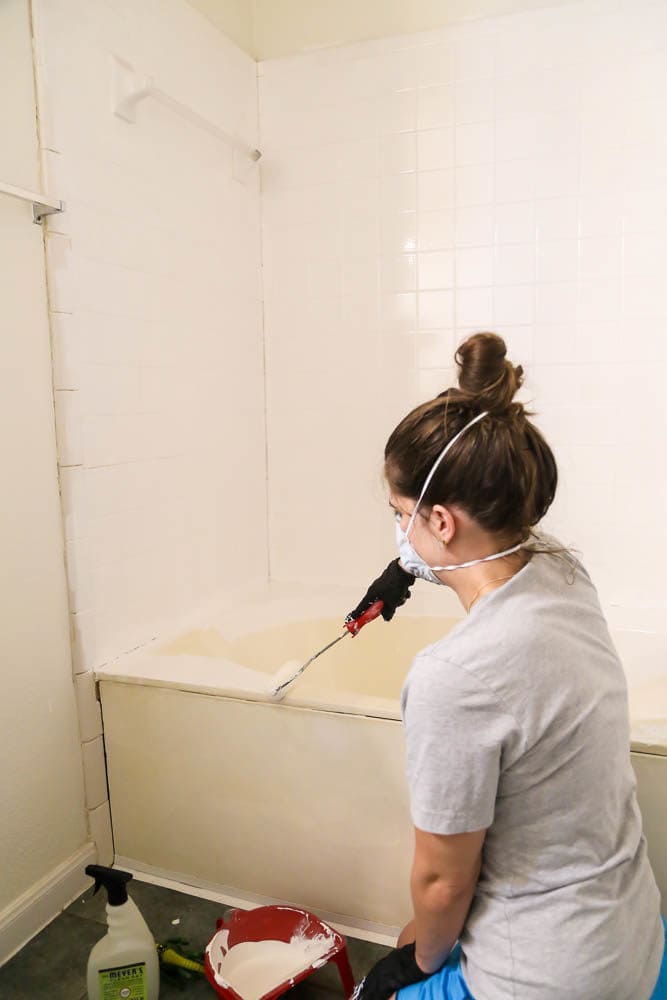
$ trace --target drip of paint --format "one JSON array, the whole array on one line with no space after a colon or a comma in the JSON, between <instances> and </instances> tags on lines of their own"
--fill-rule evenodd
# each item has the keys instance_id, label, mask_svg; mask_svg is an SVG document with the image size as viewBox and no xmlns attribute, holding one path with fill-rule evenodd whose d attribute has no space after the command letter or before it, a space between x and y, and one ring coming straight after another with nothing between
<instances>
[{"instance_id":1,"label":"drip of paint","mask_svg":"<svg viewBox=\"0 0 667 1000\"><path fill-rule=\"evenodd\" d=\"M290 983L301 973L312 967L317 968L324 964L334 942L332 937L322 934L309 939L296 933L289 942L270 940L255 942L241 942L226 951L228 932L224 930L213 937L206 949L216 982L220 985L230 987L244 1000L258 1000L283 984Z\"/></svg>"}]
</instances>

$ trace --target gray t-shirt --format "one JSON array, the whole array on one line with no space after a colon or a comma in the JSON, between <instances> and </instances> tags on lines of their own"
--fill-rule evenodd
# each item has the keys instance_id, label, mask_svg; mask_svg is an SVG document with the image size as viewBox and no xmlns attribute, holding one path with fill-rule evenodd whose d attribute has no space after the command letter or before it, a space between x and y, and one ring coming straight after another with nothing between
<instances>
[{"instance_id":1,"label":"gray t-shirt","mask_svg":"<svg viewBox=\"0 0 667 1000\"><path fill-rule=\"evenodd\" d=\"M629 727L626 682L592 583L583 567L552 554L536 554L508 583L476 601L470 614L451 633L416 656L402 693L412 817L416 827L430 833L451 834L487 829L480 880L461 938L463 974L475 1000L648 1000L657 979L663 948L659 893L647 857L629 752Z\"/></svg>"}]
</instances>

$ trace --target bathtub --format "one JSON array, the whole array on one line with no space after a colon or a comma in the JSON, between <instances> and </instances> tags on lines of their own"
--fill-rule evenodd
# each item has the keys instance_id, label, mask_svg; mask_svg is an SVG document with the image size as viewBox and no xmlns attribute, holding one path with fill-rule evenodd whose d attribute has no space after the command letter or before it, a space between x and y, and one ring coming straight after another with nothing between
<instances>
[{"instance_id":1,"label":"bathtub","mask_svg":"<svg viewBox=\"0 0 667 1000\"><path fill-rule=\"evenodd\" d=\"M281 901L301 906L360 936L390 939L412 914L408 888L413 836L404 771L404 748L398 696L414 652L445 634L457 622L460 610L432 588L424 588L390 623L372 622L354 639L348 636L311 665L281 703L269 700L272 676L289 659L303 660L342 631L342 618L357 596L340 587L310 589L273 584L249 590L188 621L177 632L96 671L103 716L116 864L145 875L216 893L218 898L250 905ZM621 628L613 633L628 675L632 725L632 756L651 859L667 904L667 641L660 633Z\"/></svg>"}]
</instances>

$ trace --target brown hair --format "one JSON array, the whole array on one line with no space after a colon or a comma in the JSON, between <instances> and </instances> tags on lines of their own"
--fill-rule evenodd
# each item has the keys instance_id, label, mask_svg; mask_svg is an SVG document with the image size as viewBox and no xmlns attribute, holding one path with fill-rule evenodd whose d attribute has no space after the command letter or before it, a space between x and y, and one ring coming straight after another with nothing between
<instances>
[{"instance_id":1,"label":"brown hair","mask_svg":"<svg viewBox=\"0 0 667 1000\"><path fill-rule=\"evenodd\" d=\"M458 385L412 410L390 435L385 448L385 475L390 486L398 495L413 499L418 498L431 468L446 445L474 416L484 411L489 414L463 434L437 469L422 501L426 511L435 503L458 505L487 530L514 540L526 540L553 502L557 484L557 467L552 451L520 402L513 400L523 381L523 369L507 360L505 341L495 333L476 333L463 342L454 356L459 369Z\"/></svg>"}]
</instances>

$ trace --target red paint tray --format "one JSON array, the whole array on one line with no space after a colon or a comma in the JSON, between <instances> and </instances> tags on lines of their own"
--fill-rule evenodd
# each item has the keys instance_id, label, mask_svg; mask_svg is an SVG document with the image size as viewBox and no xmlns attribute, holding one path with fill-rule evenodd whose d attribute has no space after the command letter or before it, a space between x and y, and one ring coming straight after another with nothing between
<instances>
[{"instance_id":1,"label":"red paint tray","mask_svg":"<svg viewBox=\"0 0 667 1000\"><path fill-rule=\"evenodd\" d=\"M295 934L310 940L322 934L332 939L332 947L313 964L287 981L278 983L260 999L271 1000L280 996L328 962L333 962L337 965L346 998L351 997L355 984L349 961L345 939L338 933L313 914L304 910L285 906L273 905L247 911L236 910L225 920L217 920L217 933L228 931L225 954L237 944L270 940L288 943ZM222 986L216 980L207 949L205 956L206 976L216 993L227 1000L245 1000L230 986Z\"/></svg>"}]
</instances>

